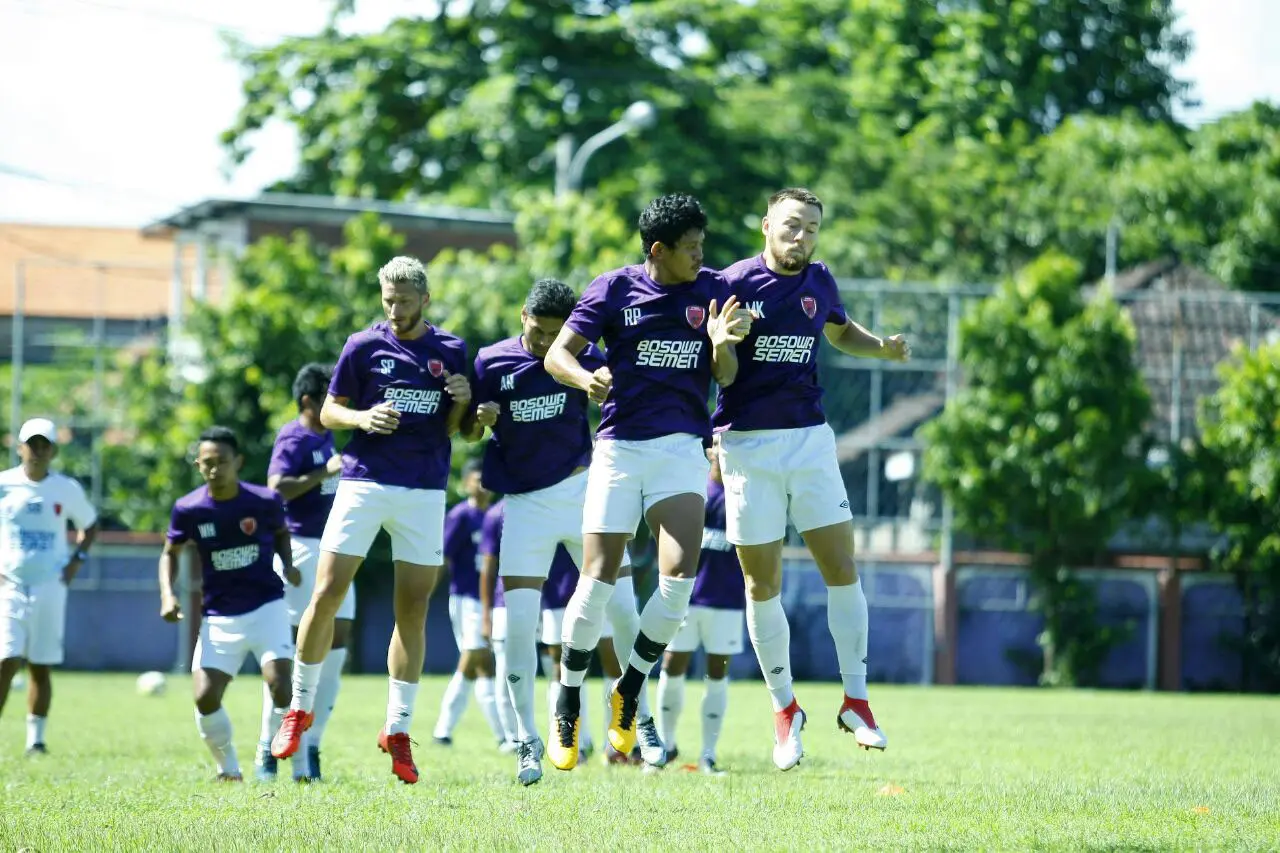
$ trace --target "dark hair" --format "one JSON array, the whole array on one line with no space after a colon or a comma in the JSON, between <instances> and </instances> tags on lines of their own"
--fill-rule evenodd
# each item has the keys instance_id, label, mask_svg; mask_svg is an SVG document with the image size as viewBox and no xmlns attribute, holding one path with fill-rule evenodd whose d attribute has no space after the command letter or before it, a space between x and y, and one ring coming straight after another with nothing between
<instances>
[{"instance_id":1,"label":"dark hair","mask_svg":"<svg viewBox=\"0 0 1280 853\"><path fill-rule=\"evenodd\" d=\"M300 411L302 407L302 397L308 396L318 403L322 403L326 394L332 375L332 369L328 365L320 363L310 363L303 366L298 372L292 386L292 393Z\"/></svg>"},{"instance_id":2,"label":"dark hair","mask_svg":"<svg viewBox=\"0 0 1280 853\"><path fill-rule=\"evenodd\" d=\"M793 187L781 189L769 197L768 204L770 209L780 202L786 200L795 200L807 205L814 205L822 214L824 206L818 196L809 190L804 188Z\"/></svg>"},{"instance_id":3,"label":"dark hair","mask_svg":"<svg viewBox=\"0 0 1280 853\"><path fill-rule=\"evenodd\" d=\"M230 448L234 453L238 454L240 450L239 442L235 433L228 427L217 425L207 428L199 435L198 443L209 442L223 444Z\"/></svg>"},{"instance_id":4,"label":"dark hair","mask_svg":"<svg viewBox=\"0 0 1280 853\"><path fill-rule=\"evenodd\" d=\"M482 460L474 458L468 460L463 464L460 475L464 478L473 473L480 473L482 469Z\"/></svg>"},{"instance_id":5,"label":"dark hair","mask_svg":"<svg viewBox=\"0 0 1280 853\"><path fill-rule=\"evenodd\" d=\"M707 217L696 197L683 194L671 194L652 200L642 212L639 218L639 228L644 256L649 257L653 244L660 243L671 248L689 231L695 229L706 229Z\"/></svg>"},{"instance_id":6,"label":"dark hair","mask_svg":"<svg viewBox=\"0 0 1280 853\"><path fill-rule=\"evenodd\" d=\"M524 306L526 313L531 316L567 320L576 304L577 298L572 289L565 283L556 279L540 279L533 284L526 299Z\"/></svg>"}]
</instances>

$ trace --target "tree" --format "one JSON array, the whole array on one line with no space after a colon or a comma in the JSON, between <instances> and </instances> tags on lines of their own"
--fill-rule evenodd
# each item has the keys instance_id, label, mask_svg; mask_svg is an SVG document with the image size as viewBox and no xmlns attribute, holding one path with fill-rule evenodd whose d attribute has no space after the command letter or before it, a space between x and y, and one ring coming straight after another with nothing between
<instances>
[{"instance_id":1,"label":"tree","mask_svg":"<svg viewBox=\"0 0 1280 853\"><path fill-rule=\"evenodd\" d=\"M1080 293L1080 265L1059 255L1046 255L973 309L961 323L961 363L966 385L939 417L921 429L925 443L924 474L954 502L956 527L974 536L1028 554L1037 607L1046 620L1040 641L1045 653L1042 684L1094 684L1103 659L1120 632L1098 624L1093 591L1071 570L1096 558L1116 529L1138 509L1148 479L1143 426L1150 413L1150 399L1134 361L1134 328L1116 303L1104 294L1086 302Z\"/></svg>"},{"instance_id":2,"label":"tree","mask_svg":"<svg viewBox=\"0 0 1280 853\"><path fill-rule=\"evenodd\" d=\"M1234 577L1244 602L1244 623L1241 640L1242 659L1245 665L1245 683L1271 692L1280 689L1280 451L1280 344L1271 343L1250 352L1241 347L1219 369L1221 384L1213 396L1203 401L1200 416L1202 435L1196 465L1204 497L1203 508L1212 527L1224 537L1212 554L1216 567Z\"/></svg>"}]
</instances>

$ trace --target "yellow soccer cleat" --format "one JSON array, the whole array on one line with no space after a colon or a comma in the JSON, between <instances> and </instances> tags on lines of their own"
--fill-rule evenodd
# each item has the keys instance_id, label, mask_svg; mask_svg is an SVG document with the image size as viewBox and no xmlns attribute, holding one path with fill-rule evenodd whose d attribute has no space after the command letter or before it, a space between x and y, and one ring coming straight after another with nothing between
<instances>
[{"instance_id":1,"label":"yellow soccer cleat","mask_svg":"<svg viewBox=\"0 0 1280 853\"><path fill-rule=\"evenodd\" d=\"M556 769L567 771L576 768L579 758L579 718L575 715L571 717L557 714L553 721L546 751L547 757Z\"/></svg>"},{"instance_id":2,"label":"yellow soccer cleat","mask_svg":"<svg viewBox=\"0 0 1280 853\"><path fill-rule=\"evenodd\" d=\"M608 732L608 738L611 746L620 753L629 755L637 743L636 720L638 709L638 697L626 697L617 690L618 685L616 681L609 691L608 702L610 714Z\"/></svg>"}]
</instances>

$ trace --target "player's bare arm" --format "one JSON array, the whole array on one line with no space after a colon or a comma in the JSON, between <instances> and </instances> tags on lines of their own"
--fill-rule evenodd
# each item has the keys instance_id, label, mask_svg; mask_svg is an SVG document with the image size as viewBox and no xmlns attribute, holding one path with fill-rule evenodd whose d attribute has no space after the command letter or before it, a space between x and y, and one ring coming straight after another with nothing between
<instances>
[{"instance_id":1,"label":"player's bare arm","mask_svg":"<svg viewBox=\"0 0 1280 853\"><path fill-rule=\"evenodd\" d=\"M300 572L293 564L292 547L290 533L286 527L282 527L275 532L273 544L274 552L284 567L284 577L291 586L298 587L302 582L302 576Z\"/></svg>"},{"instance_id":2,"label":"player's bare arm","mask_svg":"<svg viewBox=\"0 0 1280 853\"><path fill-rule=\"evenodd\" d=\"M843 353L857 357L869 357L892 361L904 362L910 359L910 346L903 335L895 335L884 338L878 337L854 321L850 320L844 325L828 323L824 328L824 335L830 343Z\"/></svg>"},{"instance_id":3,"label":"player's bare arm","mask_svg":"<svg viewBox=\"0 0 1280 853\"><path fill-rule=\"evenodd\" d=\"M548 351L544 363L547 371L558 383L587 392L589 398L599 406L607 398L612 386L612 376L607 367L601 367L593 373L584 369L578 360L578 356L589 342L581 336L565 327L560 332Z\"/></svg>"},{"instance_id":4,"label":"player's bare arm","mask_svg":"<svg viewBox=\"0 0 1280 853\"><path fill-rule=\"evenodd\" d=\"M394 432L399 425L400 414L390 403L381 403L367 410L357 410L348 406L349 398L328 395L323 405L320 416L322 425L331 430L361 430L372 433L385 435Z\"/></svg>"},{"instance_id":5,"label":"player's bare arm","mask_svg":"<svg viewBox=\"0 0 1280 853\"><path fill-rule=\"evenodd\" d=\"M475 440L483 434L482 429L473 439L468 432L463 429L464 425L474 414L471 407L472 394L469 381L465 375L445 373L445 390L451 399L452 404L446 418L446 434L450 436L460 432L467 440ZM474 427L470 427L472 433L475 433Z\"/></svg>"},{"instance_id":6,"label":"player's bare arm","mask_svg":"<svg viewBox=\"0 0 1280 853\"><path fill-rule=\"evenodd\" d=\"M76 548L68 562L62 571L62 582L69 585L78 573L82 565L81 555L90 548L96 537L99 527L97 522L78 532Z\"/></svg>"},{"instance_id":7,"label":"player's bare arm","mask_svg":"<svg viewBox=\"0 0 1280 853\"><path fill-rule=\"evenodd\" d=\"M166 622L178 622L183 618L179 601L175 592L179 568L179 556L185 544L177 544L165 541L159 560L159 579L161 603L160 614Z\"/></svg>"},{"instance_id":8,"label":"player's bare arm","mask_svg":"<svg viewBox=\"0 0 1280 853\"><path fill-rule=\"evenodd\" d=\"M723 387L731 385L736 379L738 368L736 345L744 340L750 328L750 317L740 310L735 296L730 296L721 308L713 299L708 308L708 333L712 346L712 373L717 383Z\"/></svg>"},{"instance_id":9,"label":"player's bare arm","mask_svg":"<svg viewBox=\"0 0 1280 853\"><path fill-rule=\"evenodd\" d=\"M291 500L315 488L331 477L340 473L342 465L341 456L334 455L325 464L303 475L297 476L287 476L279 474L275 474L268 477L267 486L281 495L286 501Z\"/></svg>"},{"instance_id":10,"label":"player's bare arm","mask_svg":"<svg viewBox=\"0 0 1280 853\"><path fill-rule=\"evenodd\" d=\"M464 419L461 429L464 438L470 441L476 441L483 437L486 428L492 428L496 423L500 414L501 408L499 403L489 401L480 404Z\"/></svg>"}]
</instances>

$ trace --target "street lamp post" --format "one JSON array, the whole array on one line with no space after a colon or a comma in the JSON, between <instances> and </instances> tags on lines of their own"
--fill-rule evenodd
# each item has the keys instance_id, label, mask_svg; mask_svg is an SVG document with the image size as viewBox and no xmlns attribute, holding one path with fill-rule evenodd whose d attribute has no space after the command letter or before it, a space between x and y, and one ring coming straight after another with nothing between
<instances>
[{"instance_id":1,"label":"street lamp post","mask_svg":"<svg viewBox=\"0 0 1280 853\"><path fill-rule=\"evenodd\" d=\"M575 152L573 135L563 134L558 138L556 148L556 198L563 198L567 193L580 190L586 163L596 151L613 141L633 131L648 129L657 122L657 111L649 101L637 101L628 106L620 120L586 140Z\"/></svg>"}]
</instances>

